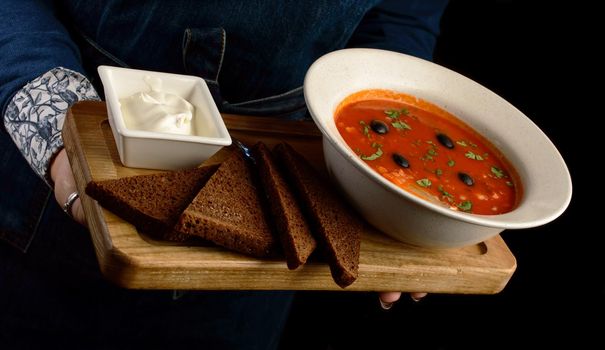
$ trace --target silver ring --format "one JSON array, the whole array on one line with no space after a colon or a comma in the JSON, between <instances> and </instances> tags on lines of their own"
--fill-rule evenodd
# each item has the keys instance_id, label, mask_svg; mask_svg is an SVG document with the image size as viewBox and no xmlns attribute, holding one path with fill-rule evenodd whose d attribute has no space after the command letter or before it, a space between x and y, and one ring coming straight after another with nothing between
<instances>
[{"instance_id":1,"label":"silver ring","mask_svg":"<svg viewBox=\"0 0 605 350\"><path fill-rule=\"evenodd\" d=\"M62 208L65 213L69 216L73 218L73 216L71 211L74 203L79 197L79 196L78 192L72 192L67 198L65 203L64 203Z\"/></svg>"}]
</instances>

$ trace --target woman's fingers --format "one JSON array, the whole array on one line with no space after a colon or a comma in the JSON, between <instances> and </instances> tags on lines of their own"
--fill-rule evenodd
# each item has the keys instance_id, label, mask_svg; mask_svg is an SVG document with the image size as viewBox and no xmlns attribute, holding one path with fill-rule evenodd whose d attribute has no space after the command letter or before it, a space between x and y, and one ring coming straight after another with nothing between
<instances>
[{"instance_id":1,"label":"woman's fingers","mask_svg":"<svg viewBox=\"0 0 605 350\"><path fill-rule=\"evenodd\" d=\"M382 292L380 293L379 294L379 300L381 308L385 310L387 310L391 308L395 302L399 300L401 296L401 292Z\"/></svg>"},{"instance_id":2,"label":"woman's fingers","mask_svg":"<svg viewBox=\"0 0 605 350\"><path fill-rule=\"evenodd\" d=\"M77 192L77 188L71 167L65 150L63 148L56 156L51 165L51 177L54 183L54 190L55 198L60 207L63 208L67 202L72 193ZM68 209L70 216L79 223L86 226L85 215L79 198L76 198Z\"/></svg>"},{"instance_id":3,"label":"woman's fingers","mask_svg":"<svg viewBox=\"0 0 605 350\"><path fill-rule=\"evenodd\" d=\"M390 309L394 304L396 302L400 299L402 292L379 292L379 298L380 306L385 310ZM414 292L410 293L410 297L413 301L417 302L421 300L422 298L426 297L427 293L421 292Z\"/></svg>"},{"instance_id":4,"label":"woman's fingers","mask_svg":"<svg viewBox=\"0 0 605 350\"><path fill-rule=\"evenodd\" d=\"M84 211L82 206L80 198L78 198L74 203L72 207L72 215L75 221L76 221L84 226L87 226L87 221L86 223Z\"/></svg>"},{"instance_id":5,"label":"woman's fingers","mask_svg":"<svg viewBox=\"0 0 605 350\"><path fill-rule=\"evenodd\" d=\"M421 300L428 295L428 293L420 292L413 292L415 293L410 293L410 296L413 301L417 302Z\"/></svg>"}]
</instances>

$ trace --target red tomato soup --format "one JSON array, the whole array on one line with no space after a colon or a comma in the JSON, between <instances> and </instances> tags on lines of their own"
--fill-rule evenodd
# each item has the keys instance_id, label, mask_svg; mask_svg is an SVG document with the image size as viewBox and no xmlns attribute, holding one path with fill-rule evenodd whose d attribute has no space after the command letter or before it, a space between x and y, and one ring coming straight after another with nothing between
<instances>
[{"instance_id":1,"label":"red tomato soup","mask_svg":"<svg viewBox=\"0 0 605 350\"><path fill-rule=\"evenodd\" d=\"M476 214L491 215L505 213L513 210L521 194L521 187L516 173L500 152L484 138L457 118L437 106L409 95L386 90L363 90L348 97L337 107L335 119L338 130L351 149L374 170L399 187L425 199L435 199L452 209Z\"/></svg>"}]
</instances>

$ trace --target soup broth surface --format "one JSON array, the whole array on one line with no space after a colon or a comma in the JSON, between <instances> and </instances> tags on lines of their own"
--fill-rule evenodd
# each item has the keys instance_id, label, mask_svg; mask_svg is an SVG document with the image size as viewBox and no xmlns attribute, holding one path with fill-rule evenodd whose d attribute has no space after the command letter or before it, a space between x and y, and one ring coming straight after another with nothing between
<instances>
[{"instance_id":1,"label":"soup broth surface","mask_svg":"<svg viewBox=\"0 0 605 350\"><path fill-rule=\"evenodd\" d=\"M477 214L490 215L502 214L513 210L521 194L521 187L515 171L501 153L487 140L457 118L433 104L409 95L386 90L364 90L347 97L338 107L335 114L336 125L341 135L351 149L368 165L382 176L397 186L422 198L445 205L451 209Z\"/></svg>"}]
</instances>

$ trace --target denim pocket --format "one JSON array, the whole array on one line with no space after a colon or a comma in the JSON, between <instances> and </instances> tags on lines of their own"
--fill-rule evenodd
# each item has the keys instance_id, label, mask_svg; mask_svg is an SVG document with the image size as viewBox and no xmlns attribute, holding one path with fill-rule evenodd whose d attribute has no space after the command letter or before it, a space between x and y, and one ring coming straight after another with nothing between
<instances>
[{"instance_id":1,"label":"denim pocket","mask_svg":"<svg viewBox=\"0 0 605 350\"><path fill-rule=\"evenodd\" d=\"M199 76L208 81L217 81L224 57L226 40L226 34L224 28L187 28L184 33L182 46L183 60L183 64L187 74Z\"/></svg>"},{"instance_id":2,"label":"denim pocket","mask_svg":"<svg viewBox=\"0 0 605 350\"><path fill-rule=\"evenodd\" d=\"M223 28L187 28L184 33L182 46L183 64L186 73L204 78L221 112L235 114L274 116L285 116L292 119L301 119L305 117L306 111L302 86L280 94L237 103L230 103L224 100L220 92L219 79L227 45L227 34Z\"/></svg>"},{"instance_id":3,"label":"denim pocket","mask_svg":"<svg viewBox=\"0 0 605 350\"><path fill-rule=\"evenodd\" d=\"M222 99L219 89L218 80L224 57L226 41L226 34L223 28L218 27L216 28L190 28L186 29L183 36L182 51L183 66L186 74L198 76L205 80L215 101L220 105Z\"/></svg>"}]
</instances>

